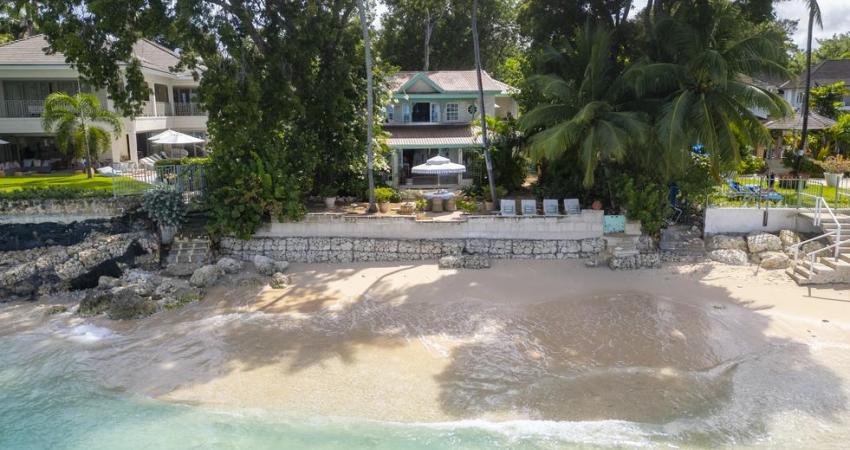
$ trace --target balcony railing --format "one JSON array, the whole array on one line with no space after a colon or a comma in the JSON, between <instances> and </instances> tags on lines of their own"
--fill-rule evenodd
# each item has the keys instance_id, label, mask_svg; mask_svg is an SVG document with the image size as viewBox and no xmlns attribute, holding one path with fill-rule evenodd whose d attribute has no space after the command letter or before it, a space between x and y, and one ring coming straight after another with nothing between
<instances>
[{"instance_id":1,"label":"balcony railing","mask_svg":"<svg viewBox=\"0 0 850 450\"><path fill-rule=\"evenodd\" d=\"M146 102L143 106L141 116L146 117L158 117L173 116L171 106L171 104L167 102L155 102L155 104L152 102Z\"/></svg>"},{"instance_id":2,"label":"balcony railing","mask_svg":"<svg viewBox=\"0 0 850 450\"><path fill-rule=\"evenodd\" d=\"M183 103L175 103L174 106L176 116L203 116L207 115L206 111L202 108L200 103L194 102L187 102Z\"/></svg>"},{"instance_id":3,"label":"balcony railing","mask_svg":"<svg viewBox=\"0 0 850 450\"><path fill-rule=\"evenodd\" d=\"M40 117L44 109L44 100L5 100L0 103L0 117L15 118L19 118Z\"/></svg>"}]
</instances>

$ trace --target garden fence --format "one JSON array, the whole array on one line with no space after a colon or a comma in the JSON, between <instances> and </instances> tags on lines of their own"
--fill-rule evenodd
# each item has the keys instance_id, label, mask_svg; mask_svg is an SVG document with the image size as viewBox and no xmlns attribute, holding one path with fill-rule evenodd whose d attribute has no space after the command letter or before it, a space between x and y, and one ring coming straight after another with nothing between
<instances>
[{"instance_id":1,"label":"garden fence","mask_svg":"<svg viewBox=\"0 0 850 450\"><path fill-rule=\"evenodd\" d=\"M187 203L191 201L201 199L206 191L206 175L204 166L196 164L183 165L139 166L127 163L113 164L115 174L112 178L113 196L118 197L140 195L150 189L161 187L167 187L183 194Z\"/></svg>"},{"instance_id":2,"label":"garden fence","mask_svg":"<svg viewBox=\"0 0 850 450\"><path fill-rule=\"evenodd\" d=\"M723 184L716 189L709 197L706 202L708 207L741 207L764 208L780 207L801 208L811 208L815 206L815 197L823 197L832 208L850 208L850 188L843 186L828 186L824 179L801 178L775 178L754 175L746 176L725 178Z\"/></svg>"}]
</instances>

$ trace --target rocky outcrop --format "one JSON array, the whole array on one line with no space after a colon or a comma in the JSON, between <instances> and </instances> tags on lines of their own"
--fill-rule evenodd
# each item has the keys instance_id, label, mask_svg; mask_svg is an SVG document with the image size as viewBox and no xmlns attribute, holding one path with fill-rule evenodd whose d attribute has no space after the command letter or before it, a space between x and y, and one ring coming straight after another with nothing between
<instances>
[{"instance_id":1,"label":"rocky outcrop","mask_svg":"<svg viewBox=\"0 0 850 450\"><path fill-rule=\"evenodd\" d=\"M784 252L764 252L758 255L759 262L759 266L764 269L768 270L785 269L790 265L790 259Z\"/></svg>"},{"instance_id":2,"label":"rocky outcrop","mask_svg":"<svg viewBox=\"0 0 850 450\"><path fill-rule=\"evenodd\" d=\"M224 257L219 259L216 265L220 267L224 272L228 274L232 274L237 273L242 270L243 266L243 262L233 258L228 257Z\"/></svg>"},{"instance_id":3,"label":"rocky outcrop","mask_svg":"<svg viewBox=\"0 0 850 450\"><path fill-rule=\"evenodd\" d=\"M782 251L783 247L782 242L778 236L769 233L761 232L747 234L747 245L750 253L759 253L767 251Z\"/></svg>"},{"instance_id":4,"label":"rocky outcrop","mask_svg":"<svg viewBox=\"0 0 850 450\"><path fill-rule=\"evenodd\" d=\"M790 246L797 244L801 241L800 235L792 230L781 230L778 236L781 242L784 251L788 251Z\"/></svg>"},{"instance_id":5,"label":"rocky outcrop","mask_svg":"<svg viewBox=\"0 0 850 450\"><path fill-rule=\"evenodd\" d=\"M157 237L149 232L141 231L111 235L92 233L82 242L68 247L54 246L47 249L33 249L31 258L21 263L5 269L0 275L0 300L8 299L12 296L25 297L71 289L83 289L97 286L100 277L104 275L116 277L127 267L156 265L159 257L159 246Z\"/></svg>"},{"instance_id":6,"label":"rocky outcrop","mask_svg":"<svg viewBox=\"0 0 850 450\"><path fill-rule=\"evenodd\" d=\"M156 302L152 298L139 295L132 287L119 287L112 290L109 305L107 312L110 319L118 320L135 319L148 316L156 312L157 308Z\"/></svg>"},{"instance_id":7,"label":"rocky outcrop","mask_svg":"<svg viewBox=\"0 0 850 450\"><path fill-rule=\"evenodd\" d=\"M746 251L736 249L721 249L717 250L709 251L709 256L712 260L726 264L733 265L748 265L748 259Z\"/></svg>"},{"instance_id":8,"label":"rocky outcrop","mask_svg":"<svg viewBox=\"0 0 850 450\"><path fill-rule=\"evenodd\" d=\"M189 281L192 286L199 287L209 287L216 283L220 277L224 274L224 270L219 265L207 265L195 270Z\"/></svg>"},{"instance_id":9,"label":"rocky outcrop","mask_svg":"<svg viewBox=\"0 0 850 450\"><path fill-rule=\"evenodd\" d=\"M613 254L608 260L608 267L614 270L632 270L644 268L657 268L661 266L661 254L658 252L652 252L644 253L634 252L630 254Z\"/></svg>"},{"instance_id":10,"label":"rocky outcrop","mask_svg":"<svg viewBox=\"0 0 850 450\"><path fill-rule=\"evenodd\" d=\"M749 251L747 242L742 236L715 235L709 239L707 247L709 251L718 250L734 250Z\"/></svg>"},{"instance_id":11,"label":"rocky outcrop","mask_svg":"<svg viewBox=\"0 0 850 450\"><path fill-rule=\"evenodd\" d=\"M271 276L270 286L274 289L282 289L287 287L292 284L290 275L285 274L280 272L276 272Z\"/></svg>"},{"instance_id":12,"label":"rocky outcrop","mask_svg":"<svg viewBox=\"0 0 850 450\"><path fill-rule=\"evenodd\" d=\"M258 273L271 276L276 272L285 272L290 264L286 261L277 261L269 257L261 255L255 255L252 260L255 267Z\"/></svg>"}]
</instances>

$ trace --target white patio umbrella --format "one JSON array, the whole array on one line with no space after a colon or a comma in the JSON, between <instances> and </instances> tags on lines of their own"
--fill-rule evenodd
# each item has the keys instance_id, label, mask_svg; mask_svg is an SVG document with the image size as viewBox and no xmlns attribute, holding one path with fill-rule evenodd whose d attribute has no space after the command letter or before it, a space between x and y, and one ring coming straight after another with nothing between
<instances>
[{"instance_id":1,"label":"white patio umbrella","mask_svg":"<svg viewBox=\"0 0 850 450\"><path fill-rule=\"evenodd\" d=\"M196 144L206 142L202 139L198 138L169 129L156 135L152 136L149 140L156 144L169 145L171 151L173 157L173 145L178 144Z\"/></svg>"},{"instance_id":2,"label":"white patio umbrella","mask_svg":"<svg viewBox=\"0 0 850 450\"><path fill-rule=\"evenodd\" d=\"M427 160L425 164L415 166L411 169L412 173L427 175L436 175L438 188L440 183L440 175L460 174L466 172L466 167L461 164L451 162L448 158L441 156L436 156Z\"/></svg>"}]
</instances>

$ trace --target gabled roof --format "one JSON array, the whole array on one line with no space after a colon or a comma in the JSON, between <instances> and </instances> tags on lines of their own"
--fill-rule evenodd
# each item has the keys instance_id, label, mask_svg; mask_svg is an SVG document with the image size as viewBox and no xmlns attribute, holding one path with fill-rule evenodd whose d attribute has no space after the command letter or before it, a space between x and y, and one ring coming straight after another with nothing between
<instances>
[{"instance_id":1,"label":"gabled roof","mask_svg":"<svg viewBox=\"0 0 850 450\"><path fill-rule=\"evenodd\" d=\"M839 81L843 81L850 87L850 59L844 59L842 60L827 60L823 61L812 68L811 81L812 86L833 84ZM803 88L805 83L805 74L804 74L779 86L781 88Z\"/></svg>"},{"instance_id":2,"label":"gabled roof","mask_svg":"<svg viewBox=\"0 0 850 450\"><path fill-rule=\"evenodd\" d=\"M399 72L389 78L389 86L392 92L402 92L404 88L412 84L415 79L426 79L441 91L446 92L477 92L477 86L476 71L472 70L459 70L457 71L405 71ZM498 91L506 94L514 90L514 88L506 84L492 78L486 71L482 71L482 83L484 91Z\"/></svg>"},{"instance_id":3,"label":"gabled roof","mask_svg":"<svg viewBox=\"0 0 850 450\"><path fill-rule=\"evenodd\" d=\"M64 55L59 52L52 54L47 54L46 49L49 45L43 34L30 37L0 45L0 66L7 65L68 65ZM176 65L179 61L179 56L172 51L152 41L141 39L134 44L133 53L141 62L142 66L146 68L170 73L170 68Z\"/></svg>"},{"instance_id":4,"label":"gabled roof","mask_svg":"<svg viewBox=\"0 0 850 450\"><path fill-rule=\"evenodd\" d=\"M774 130L802 130L803 117L800 111L795 111L793 115L769 121L764 124L767 129ZM829 128L837 122L831 119L810 111L807 126L809 130L820 130Z\"/></svg>"}]
</instances>

